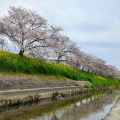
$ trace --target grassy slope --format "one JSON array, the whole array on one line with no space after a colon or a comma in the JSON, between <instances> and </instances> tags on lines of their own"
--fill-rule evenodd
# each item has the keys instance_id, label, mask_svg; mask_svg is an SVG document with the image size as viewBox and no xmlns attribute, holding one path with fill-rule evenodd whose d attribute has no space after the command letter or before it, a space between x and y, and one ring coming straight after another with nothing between
<instances>
[{"instance_id":1,"label":"grassy slope","mask_svg":"<svg viewBox=\"0 0 120 120\"><path fill-rule=\"evenodd\" d=\"M13 73L17 73L34 74L40 74L56 76L61 76L74 80L85 80L89 81L94 85L92 86L97 87L107 85L107 86L116 84L120 84L120 81L118 79L105 77L94 74L93 74L86 72L78 70L76 70L70 67L70 66L58 64L56 63L48 63L42 60L36 59L34 57L34 59L26 57L21 57L18 55L3 51L0 50L0 72Z\"/></svg>"}]
</instances>

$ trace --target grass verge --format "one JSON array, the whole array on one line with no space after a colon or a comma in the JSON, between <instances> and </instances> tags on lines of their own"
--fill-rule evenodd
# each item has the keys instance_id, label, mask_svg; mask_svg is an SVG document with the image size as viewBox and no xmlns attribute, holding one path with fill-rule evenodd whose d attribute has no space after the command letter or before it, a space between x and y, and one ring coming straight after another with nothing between
<instances>
[{"instance_id":1,"label":"grass verge","mask_svg":"<svg viewBox=\"0 0 120 120\"><path fill-rule=\"evenodd\" d=\"M16 74L20 73L31 74L39 74L37 75L43 74L41 75L59 76L59 78L65 77L74 80L84 80L88 81L92 83L93 87L97 87L106 86L116 85L120 84L120 80L115 78L106 77L95 74L90 73L79 70L77 70L73 68L68 65L63 65L58 63L50 62L46 62L46 61L35 58L31 58L24 56L22 57L18 55L8 52L7 52L0 50L0 72L10 73L14 73Z\"/></svg>"}]
</instances>

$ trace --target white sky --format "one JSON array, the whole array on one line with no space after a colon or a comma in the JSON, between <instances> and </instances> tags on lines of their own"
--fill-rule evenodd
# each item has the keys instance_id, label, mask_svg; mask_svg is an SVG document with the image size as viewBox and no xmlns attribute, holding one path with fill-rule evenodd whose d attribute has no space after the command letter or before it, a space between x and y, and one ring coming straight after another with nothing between
<instances>
[{"instance_id":1,"label":"white sky","mask_svg":"<svg viewBox=\"0 0 120 120\"><path fill-rule=\"evenodd\" d=\"M76 42L78 46L80 46L82 50L88 53L103 59L103 60L107 61L108 64L114 65L118 68L120 69L119 58L120 60L120 7L120 0L0 0L0 16L6 15L7 14L7 10L9 10L9 6L20 6L20 5L26 8L29 8L39 12L39 13L47 19L49 24L55 24L56 26L60 26L63 28L64 32L71 40Z\"/></svg>"}]
</instances>

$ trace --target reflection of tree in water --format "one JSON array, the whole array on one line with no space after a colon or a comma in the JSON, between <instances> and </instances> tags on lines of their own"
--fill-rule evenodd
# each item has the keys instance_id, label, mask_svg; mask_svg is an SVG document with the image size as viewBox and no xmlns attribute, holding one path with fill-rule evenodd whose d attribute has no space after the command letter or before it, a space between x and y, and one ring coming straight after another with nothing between
<instances>
[{"instance_id":1,"label":"reflection of tree in water","mask_svg":"<svg viewBox=\"0 0 120 120\"><path fill-rule=\"evenodd\" d=\"M70 109L65 109L64 107L64 114L58 119L61 120L80 120L80 118L84 118L89 115L94 113L98 113L102 111L104 111L104 106L112 103L116 95L114 92L113 94L109 94L101 95L94 96L94 98L92 97L85 99L74 104L71 105L73 106L68 108ZM56 115L59 112L61 111L56 111Z\"/></svg>"},{"instance_id":2,"label":"reflection of tree in water","mask_svg":"<svg viewBox=\"0 0 120 120\"><path fill-rule=\"evenodd\" d=\"M83 118L87 118L85 117L88 116L91 114L98 113L102 111L104 111L104 106L107 105L111 104L113 101L116 95L119 95L115 93L112 94L106 94L93 96L77 102L73 104L69 105L71 106L66 106L62 108L58 109L51 113L53 114L49 115L51 114L47 114L43 117L45 118L39 117L39 120L79 120Z\"/></svg>"},{"instance_id":3,"label":"reflection of tree in water","mask_svg":"<svg viewBox=\"0 0 120 120\"><path fill-rule=\"evenodd\" d=\"M51 120L59 120L59 117L58 119L56 114L53 114L53 116Z\"/></svg>"}]
</instances>

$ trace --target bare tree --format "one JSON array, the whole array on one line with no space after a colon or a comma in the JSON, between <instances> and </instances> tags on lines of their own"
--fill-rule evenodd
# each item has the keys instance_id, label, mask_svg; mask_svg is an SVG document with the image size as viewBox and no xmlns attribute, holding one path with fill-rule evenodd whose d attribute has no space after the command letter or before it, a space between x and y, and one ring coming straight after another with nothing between
<instances>
[{"instance_id":1,"label":"bare tree","mask_svg":"<svg viewBox=\"0 0 120 120\"><path fill-rule=\"evenodd\" d=\"M20 51L19 50L19 55L23 56L24 52L35 48L42 47L47 47L50 42L49 40L54 37L54 35L60 31L61 29L61 28L53 26L50 26L47 22L45 18L41 16L36 12L26 9L25 9L21 7L10 7L10 10L8 12L8 16L5 16L0 19L0 33L6 36L19 47Z\"/></svg>"}]
</instances>

